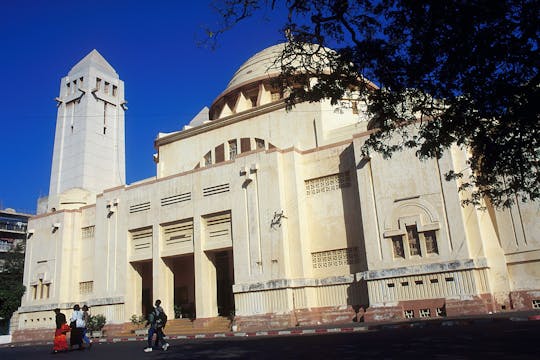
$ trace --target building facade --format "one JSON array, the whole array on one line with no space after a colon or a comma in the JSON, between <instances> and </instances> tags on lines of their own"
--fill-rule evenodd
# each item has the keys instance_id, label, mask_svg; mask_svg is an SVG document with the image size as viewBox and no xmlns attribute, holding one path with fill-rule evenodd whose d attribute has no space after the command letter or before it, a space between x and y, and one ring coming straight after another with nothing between
<instances>
[{"instance_id":1,"label":"building facade","mask_svg":"<svg viewBox=\"0 0 540 360\"><path fill-rule=\"evenodd\" d=\"M359 320L369 321L505 311L540 307L540 234L538 203L518 203L510 209L481 211L473 207L462 207L458 183L444 181L444 172L466 168L467 151L454 145L438 160L419 161L411 151L404 151L387 160L376 154L364 159L360 150L371 130L362 105L346 99L334 107L328 102L298 104L292 111L286 111L283 96L269 81L278 73L272 65L282 45L272 46L255 55L240 67L225 90L180 131L159 135L155 141L156 177L128 185L123 185L123 87L119 78L84 71L83 83L97 91L86 91L84 86L72 112L82 111L76 106L87 101L86 109L108 105L114 119L120 119L115 130L119 153L106 151L105 158L95 152L96 142L80 151L88 169L93 169L95 157L113 167L102 172L116 175L99 181L88 177L82 166L79 172L62 174L62 167L76 166L58 155L69 146L69 139L58 145L58 131L71 132L64 122L57 126L50 196L44 212L29 220L34 235L28 240L25 275L27 290L19 310L19 330L51 326L50 310L56 307L68 309L75 303L87 303L113 323L127 322L132 315L146 313L154 300L160 298L166 311L202 320L233 315L239 329L268 328ZM117 85L116 96L106 97L95 83L99 79ZM84 126L101 130L101 120L90 116ZM103 58L99 57L103 69L112 69ZM69 83L63 79L61 97ZM60 97L61 108L69 101Z\"/></svg>"}]
</instances>

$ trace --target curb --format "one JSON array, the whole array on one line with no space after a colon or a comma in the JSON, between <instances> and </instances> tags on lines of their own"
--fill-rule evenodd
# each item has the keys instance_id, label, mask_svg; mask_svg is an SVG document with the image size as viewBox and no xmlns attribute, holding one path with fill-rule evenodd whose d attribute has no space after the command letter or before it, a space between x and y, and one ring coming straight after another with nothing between
<instances>
[{"instance_id":1,"label":"curb","mask_svg":"<svg viewBox=\"0 0 540 360\"><path fill-rule=\"evenodd\" d=\"M310 335L319 334L352 333L411 328L420 328L436 326L446 327L474 325L486 324L495 322L508 321L512 322L521 321L535 321L540 320L540 315L533 315L528 317L490 318L448 319L443 319L436 321L417 321L394 323L361 325L321 328L305 328L299 329L277 330L242 332L208 333L184 335L172 335L164 337L168 340L186 340L249 337L278 336ZM147 341L146 336L140 337L111 337L107 338L93 339L93 344L104 344L109 343ZM40 345L53 345L53 341L37 341L35 342L21 342L6 344L0 344L0 348L9 348Z\"/></svg>"}]
</instances>

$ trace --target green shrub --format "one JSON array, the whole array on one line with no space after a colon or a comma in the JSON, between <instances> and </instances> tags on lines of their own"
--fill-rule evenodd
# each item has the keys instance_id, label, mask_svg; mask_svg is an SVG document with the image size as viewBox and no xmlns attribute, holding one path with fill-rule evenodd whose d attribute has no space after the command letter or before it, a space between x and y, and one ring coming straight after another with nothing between
<instances>
[{"instance_id":1,"label":"green shrub","mask_svg":"<svg viewBox=\"0 0 540 360\"><path fill-rule=\"evenodd\" d=\"M138 316L135 314L133 314L130 319L131 322L139 328L142 328L146 321L146 319L143 314Z\"/></svg>"},{"instance_id":2,"label":"green shrub","mask_svg":"<svg viewBox=\"0 0 540 360\"><path fill-rule=\"evenodd\" d=\"M101 331L106 323L106 317L103 315L99 314L97 315L91 315L89 318L87 325L88 330L93 331Z\"/></svg>"}]
</instances>

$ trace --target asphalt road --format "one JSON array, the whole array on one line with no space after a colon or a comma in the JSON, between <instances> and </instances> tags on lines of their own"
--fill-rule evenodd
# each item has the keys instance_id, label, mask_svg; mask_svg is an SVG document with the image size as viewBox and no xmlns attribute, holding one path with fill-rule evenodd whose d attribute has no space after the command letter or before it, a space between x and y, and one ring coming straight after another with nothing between
<instances>
[{"instance_id":1,"label":"asphalt road","mask_svg":"<svg viewBox=\"0 0 540 360\"><path fill-rule=\"evenodd\" d=\"M143 352L145 341L95 344L91 350L75 351L62 354L51 354L51 346L0 348L0 360L17 359L59 359L63 360L80 359L130 359L323 359L495 359L539 359L540 321L518 322L489 322L464 326L427 326L422 328L388 329L370 332L291 336L231 338L225 338L206 340L170 340L171 346L168 351Z\"/></svg>"}]
</instances>

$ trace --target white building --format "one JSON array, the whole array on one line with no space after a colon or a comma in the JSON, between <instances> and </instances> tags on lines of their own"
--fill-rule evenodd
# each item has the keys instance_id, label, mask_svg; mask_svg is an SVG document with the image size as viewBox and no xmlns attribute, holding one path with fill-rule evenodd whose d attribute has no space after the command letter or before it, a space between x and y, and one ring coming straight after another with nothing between
<instances>
[{"instance_id":1,"label":"white building","mask_svg":"<svg viewBox=\"0 0 540 360\"><path fill-rule=\"evenodd\" d=\"M239 329L270 328L331 322L346 322L363 315L365 321L506 311L540 307L540 232L538 203L518 205L502 212L488 206L487 212L461 206L457 183L444 181L444 172L465 167L466 151L453 146L440 160L419 161L412 152L401 152L388 161L375 153L370 159L361 157L360 149L368 135L368 120L359 105L344 99L340 110L326 102L300 104L287 113L281 94L268 81L278 73L271 65L281 45L260 51L240 67L223 93L179 132L160 134L155 141L156 177L124 186L123 85L113 69L95 50L74 67L61 85L50 195L45 212L31 219L24 280L28 290L19 309L19 330L52 327L51 308L69 309L75 303L86 303L113 323L127 322L132 315L144 313L158 297L170 315L174 306L182 306L182 312L203 321L234 312Z\"/></svg>"}]
</instances>

